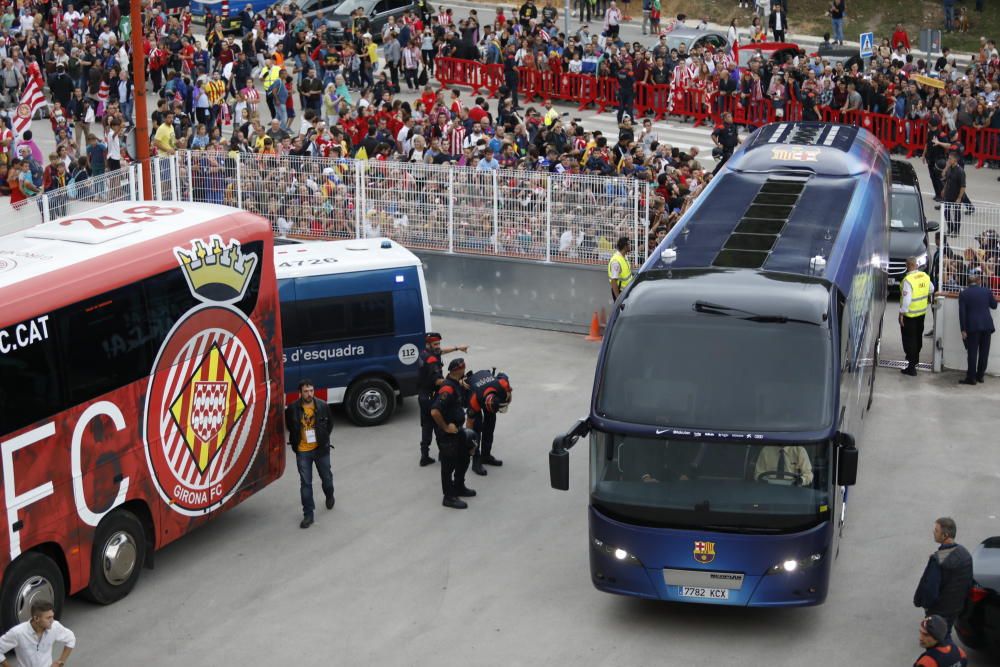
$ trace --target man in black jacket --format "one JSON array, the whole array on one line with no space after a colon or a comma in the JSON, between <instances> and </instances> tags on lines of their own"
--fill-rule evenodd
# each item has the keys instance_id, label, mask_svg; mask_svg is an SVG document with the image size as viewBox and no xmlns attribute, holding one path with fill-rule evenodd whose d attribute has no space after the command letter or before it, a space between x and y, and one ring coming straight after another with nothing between
<instances>
[{"instance_id":1,"label":"man in black jacket","mask_svg":"<svg viewBox=\"0 0 1000 667\"><path fill-rule=\"evenodd\" d=\"M954 541L957 533L956 521L948 517L943 517L936 520L933 531L934 539L940 546L929 558L913 598L914 606L923 608L927 616L937 614L947 622L949 635L956 618L962 611L973 580L973 567L971 555L966 548Z\"/></svg>"},{"instance_id":2,"label":"man in black jacket","mask_svg":"<svg viewBox=\"0 0 1000 667\"><path fill-rule=\"evenodd\" d=\"M330 438L332 423L331 412L327 403L315 397L315 390L311 380L302 380L299 385L300 398L285 409L285 424L289 434L289 443L295 452L300 481L300 493L304 517L300 524L303 529L310 527L314 521L314 504L312 484L312 467L316 467L326 499L326 509L332 509L335 503L333 479L330 456L331 443Z\"/></svg>"}]
</instances>

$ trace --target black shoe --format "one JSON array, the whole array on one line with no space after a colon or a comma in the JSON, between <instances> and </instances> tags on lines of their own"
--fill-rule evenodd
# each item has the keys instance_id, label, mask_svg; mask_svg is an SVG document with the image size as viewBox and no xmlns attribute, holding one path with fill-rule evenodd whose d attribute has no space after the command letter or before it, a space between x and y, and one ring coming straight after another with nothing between
<instances>
[{"instance_id":1,"label":"black shoe","mask_svg":"<svg viewBox=\"0 0 1000 667\"><path fill-rule=\"evenodd\" d=\"M463 486L458 492L458 497L474 497L478 494L476 491Z\"/></svg>"},{"instance_id":2,"label":"black shoe","mask_svg":"<svg viewBox=\"0 0 1000 667\"><path fill-rule=\"evenodd\" d=\"M476 474L482 476L486 476L489 472L484 468L481 463L472 466L472 471Z\"/></svg>"},{"instance_id":3,"label":"black shoe","mask_svg":"<svg viewBox=\"0 0 1000 667\"><path fill-rule=\"evenodd\" d=\"M917 376L917 371L915 367L909 366L901 371L902 374L910 376Z\"/></svg>"},{"instance_id":4,"label":"black shoe","mask_svg":"<svg viewBox=\"0 0 1000 667\"><path fill-rule=\"evenodd\" d=\"M984 378L982 377L976 377L977 383L984 383Z\"/></svg>"},{"instance_id":5,"label":"black shoe","mask_svg":"<svg viewBox=\"0 0 1000 667\"><path fill-rule=\"evenodd\" d=\"M305 529L309 528L314 522L313 516L307 514L300 523L300 528Z\"/></svg>"},{"instance_id":6,"label":"black shoe","mask_svg":"<svg viewBox=\"0 0 1000 667\"><path fill-rule=\"evenodd\" d=\"M496 458L490 455L484 457L482 462L487 465L499 467L503 465L503 461Z\"/></svg>"},{"instance_id":7,"label":"black shoe","mask_svg":"<svg viewBox=\"0 0 1000 667\"><path fill-rule=\"evenodd\" d=\"M971 379L966 378L964 379L963 379L958 382L959 384L968 385L976 385L977 383L976 381Z\"/></svg>"},{"instance_id":8,"label":"black shoe","mask_svg":"<svg viewBox=\"0 0 1000 667\"><path fill-rule=\"evenodd\" d=\"M467 503L457 498L451 497L444 497L442 504L443 506L455 509L465 509L469 506Z\"/></svg>"},{"instance_id":9,"label":"black shoe","mask_svg":"<svg viewBox=\"0 0 1000 667\"><path fill-rule=\"evenodd\" d=\"M334 508L335 504L335 498L332 494L330 496L326 498L326 502L325 504L327 509L330 510Z\"/></svg>"},{"instance_id":10,"label":"black shoe","mask_svg":"<svg viewBox=\"0 0 1000 667\"><path fill-rule=\"evenodd\" d=\"M941 209L941 205L939 204L934 206L934 210L939 210Z\"/></svg>"},{"instance_id":11,"label":"black shoe","mask_svg":"<svg viewBox=\"0 0 1000 667\"><path fill-rule=\"evenodd\" d=\"M421 457L419 464L422 468L435 463L436 459L424 453Z\"/></svg>"}]
</instances>

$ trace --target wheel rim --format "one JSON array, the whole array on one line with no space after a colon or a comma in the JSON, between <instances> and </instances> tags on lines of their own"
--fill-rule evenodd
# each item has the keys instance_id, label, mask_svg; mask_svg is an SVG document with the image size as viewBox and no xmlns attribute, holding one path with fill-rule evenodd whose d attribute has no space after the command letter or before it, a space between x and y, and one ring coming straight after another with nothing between
<instances>
[{"instance_id":1,"label":"wheel rim","mask_svg":"<svg viewBox=\"0 0 1000 667\"><path fill-rule=\"evenodd\" d=\"M102 566L104 576L107 582L115 586L125 583L131 575L136 565L137 547L133 537L128 533L121 530L111 535L105 544L102 555Z\"/></svg>"},{"instance_id":2,"label":"wheel rim","mask_svg":"<svg viewBox=\"0 0 1000 667\"><path fill-rule=\"evenodd\" d=\"M16 602L18 619L22 622L30 620L31 616L30 610L33 603L39 601L55 602L55 594L53 584L43 576L36 575L29 578L23 583L17 593Z\"/></svg>"},{"instance_id":3,"label":"wheel rim","mask_svg":"<svg viewBox=\"0 0 1000 667\"><path fill-rule=\"evenodd\" d=\"M370 387L360 394L357 403L360 414L369 419L374 419L380 417L385 411L387 407L387 403L386 396L380 391Z\"/></svg>"}]
</instances>

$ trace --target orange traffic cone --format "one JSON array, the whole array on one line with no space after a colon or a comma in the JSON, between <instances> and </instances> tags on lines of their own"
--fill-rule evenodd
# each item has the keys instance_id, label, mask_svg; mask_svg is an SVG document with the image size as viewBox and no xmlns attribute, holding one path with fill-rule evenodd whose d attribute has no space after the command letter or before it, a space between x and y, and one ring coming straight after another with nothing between
<instances>
[{"instance_id":1,"label":"orange traffic cone","mask_svg":"<svg viewBox=\"0 0 1000 667\"><path fill-rule=\"evenodd\" d=\"M584 339L588 341L601 341L602 339L599 320L597 311L594 311L590 327L590 332Z\"/></svg>"}]
</instances>

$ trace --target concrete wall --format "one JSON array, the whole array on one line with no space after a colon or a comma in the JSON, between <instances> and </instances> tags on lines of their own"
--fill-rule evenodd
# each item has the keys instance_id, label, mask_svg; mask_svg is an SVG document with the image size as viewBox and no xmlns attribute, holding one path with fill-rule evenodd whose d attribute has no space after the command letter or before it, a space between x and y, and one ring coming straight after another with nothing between
<instances>
[{"instance_id":1,"label":"concrete wall","mask_svg":"<svg viewBox=\"0 0 1000 667\"><path fill-rule=\"evenodd\" d=\"M967 359L959 325L958 304L958 298L943 298L938 317L939 334L943 352L942 364L945 369L965 371L967 367ZM993 376L1000 375L1000 344L992 344L987 374ZM992 311L995 327L1000 331L1000 311Z\"/></svg>"},{"instance_id":2,"label":"concrete wall","mask_svg":"<svg viewBox=\"0 0 1000 667\"><path fill-rule=\"evenodd\" d=\"M595 310L609 312L611 305L609 284L604 267L516 260L507 258L422 251L414 251L423 261L429 297L434 312L469 316L505 324L583 333L588 331Z\"/></svg>"}]
</instances>

